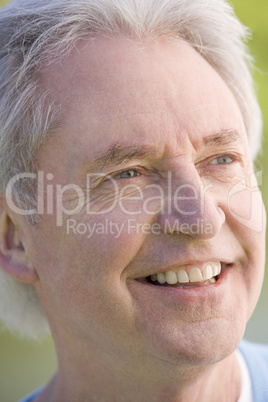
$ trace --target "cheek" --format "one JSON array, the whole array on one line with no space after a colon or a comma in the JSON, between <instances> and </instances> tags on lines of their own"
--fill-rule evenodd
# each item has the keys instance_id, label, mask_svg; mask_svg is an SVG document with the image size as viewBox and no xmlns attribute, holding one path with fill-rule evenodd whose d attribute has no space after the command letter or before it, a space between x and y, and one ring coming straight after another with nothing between
<instances>
[{"instance_id":1,"label":"cheek","mask_svg":"<svg viewBox=\"0 0 268 402\"><path fill-rule=\"evenodd\" d=\"M48 268L44 263L46 248L42 246L40 250L42 257L42 266L39 262L42 279L38 287L38 291L51 324L53 331L60 331L64 330L66 334L70 333L87 338L91 338L95 345L110 345L111 349L120 344L125 345L131 338L134 326L132 322L131 303L130 297L122 277L124 270L136 255L142 244L142 238L135 233L129 234L124 226L125 222L116 210L114 215L93 218L86 223L91 224L91 232L83 233L83 226L73 226L72 233L67 234L66 230L62 229L60 245L55 243L50 251L51 259ZM122 230L119 235L116 228L112 223L121 226ZM116 341L117 336L120 336L120 342ZM81 219L77 224L81 223Z\"/></svg>"},{"instance_id":2,"label":"cheek","mask_svg":"<svg viewBox=\"0 0 268 402\"><path fill-rule=\"evenodd\" d=\"M86 205L80 212L65 220L62 227L64 242L68 244L68 251L73 250L79 250L80 255L85 255L86 261L105 261L105 265L112 263L114 266L118 266L122 271L136 255L144 242L147 235L150 234L151 223L155 220L155 214L161 204L160 196L155 194L151 191L150 196L146 195L145 206L143 196L130 186L125 190L124 195L111 204L103 206L89 212ZM92 209L94 204L91 204Z\"/></svg>"},{"instance_id":3,"label":"cheek","mask_svg":"<svg viewBox=\"0 0 268 402\"><path fill-rule=\"evenodd\" d=\"M229 226L238 240L244 251L245 255L245 260L242 264L242 268L241 277L246 287L248 311L248 318L250 317L256 305L260 294L264 276L265 258L265 230L266 226L265 221L265 212L260 195L261 194L255 194L245 193L244 196L245 203L240 201L241 207L237 206L236 213L232 209L228 220Z\"/></svg>"},{"instance_id":4,"label":"cheek","mask_svg":"<svg viewBox=\"0 0 268 402\"><path fill-rule=\"evenodd\" d=\"M228 198L228 211L231 216L238 222L247 229L259 233L263 232L265 223L265 216L262 199L261 195L259 191L243 190L238 191L238 188L233 188L230 192Z\"/></svg>"},{"instance_id":5,"label":"cheek","mask_svg":"<svg viewBox=\"0 0 268 402\"><path fill-rule=\"evenodd\" d=\"M265 240L266 216L262 198L254 175L250 175L246 180L242 179L228 188L225 193L218 191L218 196L226 217L225 228L232 232L236 240L243 251L245 257L241 264L241 272L237 285L240 283L245 289L247 309L247 319L252 314L259 297L263 280L265 263Z\"/></svg>"},{"instance_id":6,"label":"cheek","mask_svg":"<svg viewBox=\"0 0 268 402\"><path fill-rule=\"evenodd\" d=\"M114 210L109 213L90 216L84 212L67 219L60 229L61 234L58 238L60 242L55 239L55 244L54 261L65 275L65 266L72 264L76 274L81 271L81 275L89 273L93 280L102 280L102 278L108 278L113 281L120 278L125 269L137 255L145 240L148 230L144 225L148 217L142 214L136 217L127 215L118 208L114 208Z\"/></svg>"}]
</instances>

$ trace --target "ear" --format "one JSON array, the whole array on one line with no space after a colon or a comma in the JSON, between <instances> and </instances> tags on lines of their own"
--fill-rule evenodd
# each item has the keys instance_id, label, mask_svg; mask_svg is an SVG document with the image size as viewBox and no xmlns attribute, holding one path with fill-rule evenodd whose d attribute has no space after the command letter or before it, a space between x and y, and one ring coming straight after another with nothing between
<instances>
[{"instance_id":1,"label":"ear","mask_svg":"<svg viewBox=\"0 0 268 402\"><path fill-rule=\"evenodd\" d=\"M0 267L10 275L16 279L22 282L27 283L33 283L38 281L38 276L29 259L26 253L23 243L22 237L20 233L18 228L7 213L4 207L1 204L0 209Z\"/></svg>"}]
</instances>

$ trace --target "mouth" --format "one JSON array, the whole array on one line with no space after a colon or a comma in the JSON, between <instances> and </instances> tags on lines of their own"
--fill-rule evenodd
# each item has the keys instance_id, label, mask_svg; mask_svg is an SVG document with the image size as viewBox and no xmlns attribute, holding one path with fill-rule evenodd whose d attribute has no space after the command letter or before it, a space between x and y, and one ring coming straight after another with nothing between
<instances>
[{"instance_id":1,"label":"mouth","mask_svg":"<svg viewBox=\"0 0 268 402\"><path fill-rule=\"evenodd\" d=\"M215 284L219 279L222 269L223 263L219 262L208 262L204 264L190 265L185 266L177 269L171 269L164 272L160 272L146 277L145 280L153 285L158 286L173 287L185 289L189 289L199 287L211 285Z\"/></svg>"}]
</instances>

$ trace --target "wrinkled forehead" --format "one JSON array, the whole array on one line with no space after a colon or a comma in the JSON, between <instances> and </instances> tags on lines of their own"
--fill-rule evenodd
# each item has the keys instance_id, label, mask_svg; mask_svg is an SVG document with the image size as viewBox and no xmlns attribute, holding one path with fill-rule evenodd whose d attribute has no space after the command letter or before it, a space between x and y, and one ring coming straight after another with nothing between
<instances>
[{"instance_id":1,"label":"wrinkled forehead","mask_svg":"<svg viewBox=\"0 0 268 402\"><path fill-rule=\"evenodd\" d=\"M153 41L143 43L127 38L114 38L100 37L94 39L80 40L70 54L60 62L54 62L44 69L42 78L44 87L49 90L54 101L61 106L63 114L63 123L66 127L75 123L83 130L88 130L88 121L93 132L114 131L126 125L139 132L141 126L147 125L149 130L157 130L162 124L164 117L171 127L176 127L181 130L190 130L192 135L199 137L200 133L199 129L201 125L208 135L224 129L233 129L233 110L237 117L237 129L245 134L245 128L239 108L233 95L225 83L213 67L195 50L187 43L179 39L163 38ZM218 127L219 121L224 118L225 127Z\"/></svg>"}]
</instances>

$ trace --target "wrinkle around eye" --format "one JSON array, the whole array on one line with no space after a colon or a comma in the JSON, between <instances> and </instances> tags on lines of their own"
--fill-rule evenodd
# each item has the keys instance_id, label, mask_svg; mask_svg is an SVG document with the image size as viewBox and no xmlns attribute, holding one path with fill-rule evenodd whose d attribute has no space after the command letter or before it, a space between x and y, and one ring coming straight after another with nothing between
<instances>
[{"instance_id":1,"label":"wrinkle around eye","mask_svg":"<svg viewBox=\"0 0 268 402\"><path fill-rule=\"evenodd\" d=\"M244 162L236 159L229 163L203 163L196 167L197 171L198 171L201 178L203 177L208 181L218 181L228 183L233 183L247 177L248 173L249 173L248 166L243 163ZM216 158L212 159L215 160Z\"/></svg>"},{"instance_id":2,"label":"wrinkle around eye","mask_svg":"<svg viewBox=\"0 0 268 402\"><path fill-rule=\"evenodd\" d=\"M109 212L112 208L116 207L121 200L130 200L134 197L140 196L141 190L145 189L147 184L139 185L129 184L122 186L118 186L115 180L113 184L109 183L109 180L106 181L103 186L96 186L88 191L87 187L84 192L87 192L87 196L85 198L85 202L83 207L80 211L81 215L87 215L87 219L89 219L95 215L102 213L103 210Z\"/></svg>"},{"instance_id":3,"label":"wrinkle around eye","mask_svg":"<svg viewBox=\"0 0 268 402\"><path fill-rule=\"evenodd\" d=\"M228 186L233 186L233 185L246 179L247 175L241 171L240 172L228 171L230 172L224 171L218 171L213 173L209 172L203 172L202 175L203 179L205 180L206 184L220 183L230 185Z\"/></svg>"}]
</instances>

